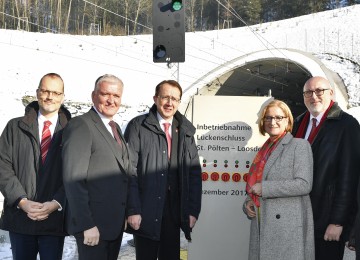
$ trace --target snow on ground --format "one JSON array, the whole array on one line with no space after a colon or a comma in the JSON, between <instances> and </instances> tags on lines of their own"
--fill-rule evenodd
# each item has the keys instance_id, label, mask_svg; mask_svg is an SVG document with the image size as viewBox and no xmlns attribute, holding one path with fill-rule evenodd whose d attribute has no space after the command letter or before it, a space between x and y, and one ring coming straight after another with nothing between
<instances>
[{"instance_id":1,"label":"snow on ground","mask_svg":"<svg viewBox=\"0 0 360 260\"><path fill-rule=\"evenodd\" d=\"M62 76L65 82L66 99L76 102L90 102L90 95L96 78L103 73L111 73L119 76L125 83L123 103L129 106L118 113L117 120L123 128L130 119L146 110L152 103L155 85L162 80L173 76L174 68L170 69L164 64L153 64L152 59L152 48L151 35L121 37L79 36L31 33L16 31L0 30L0 95L2 99L0 103L0 132L4 127L9 119L23 115L24 109L20 98L25 95L34 95L40 77L49 72L57 72ZM321 35L317 38L306 37L306 49L317 54L318 58L328 67L339 74L343 78L348 91L350 108L349 112L360 121L360 97L359 38L360 26L355 26L360 15L360 5L304 16L282 21L257 25L252 28L268 39L267 44L279 48L296 48L296 44L304 41L304 35L310 35L310 30L320 30ZM253 46L263 45L247 28L237 28L228 30L187 33L187 53L186 62L180 65L180 80L184 89L188 89L197 79L219 65L252 51ZM68 237L65 243L63 260L76 260L76 245L73 237ZM131 235L125 234L119 260L134 260L134 249L126 245ZM0 259L12 259L10 245L7 238L0 237ZM347 57L352 57L355 62L325 53L331 53L334 48ZM344 259L354 259L353 254L348 252ZM331 34L338 29L342 37ZM345 41L346 45L335 42ZM287 36L289 32L293 33L291 37ZM350 43L349 37L355 37ZM1 243L5 238L5 243Z\"/></svg>"}]
</instances>

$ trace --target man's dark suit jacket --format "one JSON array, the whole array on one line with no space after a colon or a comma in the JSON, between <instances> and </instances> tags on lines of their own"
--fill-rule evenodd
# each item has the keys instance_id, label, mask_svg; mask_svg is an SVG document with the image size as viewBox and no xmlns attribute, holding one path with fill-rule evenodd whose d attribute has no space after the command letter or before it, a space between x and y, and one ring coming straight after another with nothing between
<instances>
[{"instance_id":1,"label":"man's dark suit jacket","mask_svg":"<svg viewBox=\"0 0 360 260\"><path fill-rule=\"evenodd\" d=\"M93 109L83 115L75 118L68 126L64 132L63 137L63 173L64 183L68 204L68 216L67 220L68 232L72 235L94 227L96 225L99 230L101 240L113 240L117 238L122 231L125 219L125 212L127 196L128 176L130 166L129 161L128 148L119 128L118 130L122 140L122 145L117 144L112 134L108 131L97 112Z\"/></svg>"}]
</instances>

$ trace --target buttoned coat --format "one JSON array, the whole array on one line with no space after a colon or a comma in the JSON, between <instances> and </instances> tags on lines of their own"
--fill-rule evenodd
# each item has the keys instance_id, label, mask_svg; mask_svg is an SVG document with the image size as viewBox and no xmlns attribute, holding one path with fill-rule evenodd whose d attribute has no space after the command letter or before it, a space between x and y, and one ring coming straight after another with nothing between
<instances>
[{"instance_id":1,"label":"buttoned coat","mask_svg":"<svg viewBox=\"0 0 360 260\"><path fill-rule=\"evenodd\" d=\"M267 160L263 173L262 188L262 196L260 199L260 214L251 220L249 255L249 260L310 260L315 259L314 250L314 237L312 209L309 194L312 188L313 168L312 152L310 145L306 140L295 138L289 133L287 133ZM244 205L250 198L248 197Z\"/></svg>"},{"instance_id":2,"label":"buttoned coat","mask_svg":"<svg viewBox=\"0 0 360 260\"><path fill-rule=\"evenodd\" d=\"M127 213L129 215L141 214L142 218L141 226L139 230L134 230L128 225L128 232L154 240L159 241L160 239L161 224L165 198L168 187L167 182L169 163L167 155L167 148L166 137L160 126L156 116L157 110L154 104L148 114L139 116L131 120L128 125L125 132L125 139L129 142L130 151L134 154L131 157L133 165L137 172L137 179L133 178L130 186ZM201 168L194 138L195 128L178 110L173 117L179 122L178 131L179 138L177 155L179 179L179 184L181 219L181 227L187 239L191 240L189 222L189 215L195 216L198 220L201 208L201 193L202 189Z\"/></svg>"},{"instance_id":3,"label":"buttoned coat","mask_svg":"<svg viewBox=\"0 0 360 260\"><path fill-rule=\"evenodd\" d=\"M82 116L75 117L73 122L68 124L63 136L63 171L64 185L69 206L68 225L68 230L71 235L97 226L100 233L100 239L105 240L114 240L121 234L125 219L125 212L127 196L128 176L130 172L130 165L128 149L126 143L121 134L120 128L118 129L122 142L123 149L121 149L112 135L105 126L100 117L93 108Z\"/></svg>"}]
</instances>

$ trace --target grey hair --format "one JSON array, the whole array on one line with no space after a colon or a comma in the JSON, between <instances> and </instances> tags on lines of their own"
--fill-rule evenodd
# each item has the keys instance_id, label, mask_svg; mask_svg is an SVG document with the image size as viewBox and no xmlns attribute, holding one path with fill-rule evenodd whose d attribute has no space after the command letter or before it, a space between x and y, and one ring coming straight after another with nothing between
<instances>
[{"instance_id":1,"label":"grey hair","mask_svg":"<svg viewBox=\"0 0 360 260\"><path fill-rule=\"evenodd\" d=\"M102 82L105 82L116 83L120 84L121 88L123 88L123 84L124 85L121 79L120 79L114 75L110 74L105 74L97 78L97 80L95 82L94 91L98 90L99 87Z\"/></svg>"}]
</instances>

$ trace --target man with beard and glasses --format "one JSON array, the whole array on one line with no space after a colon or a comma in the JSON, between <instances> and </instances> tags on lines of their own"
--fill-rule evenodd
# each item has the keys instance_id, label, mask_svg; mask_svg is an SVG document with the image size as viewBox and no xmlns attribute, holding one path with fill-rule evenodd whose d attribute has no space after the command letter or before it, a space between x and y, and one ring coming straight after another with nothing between
<instances>
[{"instance_id":1,"label":"man with beard and glasses","mask_svg":"<svg viewBox=\"0 0 360 260\"><path fill-rule=\"evenodd\" d=\"M310 196L313 210L315 235L315 256L317 260L343 260L345 242L349 240L349 233L354 221L356 213L356 196L359 172L360 151L359 147L360 139L360 127L357 120L342 110L334 100L334 91L328 80L322 77L317 76L309 79L305 84L303 90L304 103L308 111L301 115L295 120L293 134L297 137L307 139L311 144L314 160L313 186Z\"/></svg>"}]
</instances>

